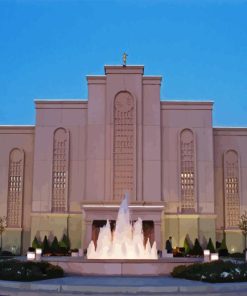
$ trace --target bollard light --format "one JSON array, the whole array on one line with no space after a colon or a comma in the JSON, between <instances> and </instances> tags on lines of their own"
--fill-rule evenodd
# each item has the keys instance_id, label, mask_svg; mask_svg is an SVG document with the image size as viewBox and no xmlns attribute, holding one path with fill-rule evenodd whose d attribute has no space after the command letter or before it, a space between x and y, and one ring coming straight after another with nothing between
<instances>
[{"instance_id":1,"label":"bollard light","mask_svg":"<svg viewBox=\"0 0 247 296\"><path fill-rule=\"evenodd\" d=\"M217 253L211 253L211 257L210 255L211 259L210 257L211 261L215 261L219 260L219 254Z\"/></svg>"},{"instance_id":2,"label":"bollard light","mask_svg":"<svg viewBox=\"0 0 247 296\"><path fill-rule=\"evenodd\" d=\"M35 253L35 252L28 251L27 254L27 260L31 260L29 261L34 260L35 260L35 256L36 258Z\"/></svg>"},{"instance_id":3,"label":"bollard light","mask_svg":"<svg viewBox=\"0 0 247 296\"><path fill-rule=\"evenodd\" d=\"M210 262L210 250L204 250L204 262Z\"/></svg>"},{"instance_id":4,"label":"bollard light","mask_svg":"<svg viewBox=\"0 0 247 296\"><path fill-rule=\"evenodd\" d=\"M36 254L36 260L39 261L41 260L42 250L41 248L36 248L35 252Z\"/></svg>"}]
</instances>

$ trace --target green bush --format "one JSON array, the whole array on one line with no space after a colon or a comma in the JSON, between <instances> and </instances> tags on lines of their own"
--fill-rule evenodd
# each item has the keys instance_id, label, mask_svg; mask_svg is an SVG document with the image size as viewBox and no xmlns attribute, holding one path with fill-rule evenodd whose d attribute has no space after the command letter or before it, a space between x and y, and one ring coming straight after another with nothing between
<instances>
[{"instance_id":1,"label":"green bush","mask_svg":"<svg viewBox=\"0 0 247 296\"><path fill-rule=\"evenodd\" d=\"M47 262L42 261L40 262L23 261L13 260L5 260L0 262L0 280L23 281L30 281L48 279L54 278L63 277L64 273L62 268L58 266L55 266Z\"/></svg>"},{"instance_id":2,"label":"green bush","mask_svg":"<svg viewBox=\"0 0 247 296\"><path fill-rule=\"evenodd\" d=\"M51 252L49 243L47 237L48 236L45 236L43 241L42 246L43 254L46 254Z\"/></svg>"},{"instance_id":3,"label":"green bush","mask_svg":"<svg viewBox=\"0 0 247 296\"><path fill-rule=\"evenodd\" d=\"M226 243L226 238L224 237L218 250L217 250L219 254L219 256L224 257L228 256L229 254L228 249Z\"/></svg>"},{"instance_id":4,"label":"green bush","mask_svg":"<svg viewBox=\"0 0 247 296\"><path fill-rule=\"evenodd\" d=\"M38 240L36 236L35 237L32 243L32 247L35 249L38 248L42 248L42 243Z\"/></svg>"},{"instance_id":5,"label":"green bush","mask_svg":"<svg viewBox=\"0 0 247 296\"><path fill-rule=\"evenodd\" d=\"M210 253L215 253L215 249L211 238L210 237L207 245L207 249L210 250Z\"/></svg>"},{"instance_id":6,"label":"green bush","mask_svg":"<svg viewBox=\"0 0 247 296\"><path fill-rule=\"evenodd\" d=\"M56 236L55 236L52 243L50 248L53 253L55 253L59 251L59 244Z\"/></svg>"},{"instance_id":7,"label":"green bush","mask_svg":"<svg viewBox=\"0 0 247 296\"><path fill-rule=\"evenodd\" d=\"M241 260L245 258L245 254L243 253L238 252L234 253L231 253L229 256L232 258L236 259L240 259Z\"/></svg>"},{"instance_id":8,"label":"green bush","mask_svg":"<svg viewBox=\"0 0 247 296\"><path fill-rule=\"evenodd\" d=\"M219 260L220 261L215 261L208 263L198 263L187 266L184 265L175 267L171 274L173 277L201 281L212 282L228 282L247 281L247 263L242 264L229 261L225 261Z\"/></svg>"},{"instance_id":9,"label":"green bush","mask_svg":"<svg viewBox=\"0 0 247 296\"><path fill-rule=\"evenodd\" d=\"M185 255L189 254L191 251L193 247L192 245L191 247L191 243L187 234L184 241L184 249Z\"/></svg>"},{"instance_id":10,"label":"green bush","mask_svg":"<svg viewBox=\"0 0 247 296\"><path fill-rule=\"evenodd\" d=\"M202 256L203 254L203 250L200 244L198 239L195 239L194 247L192 249L189 254L191 255L198 256Z\"/></svg>"},{"instance_id":11,"label":"green bush","mask_svg":"<svg viewBox=\"0 0 247 296\"><path fill-rule=\"evenodd\" d=\"M0 251L0 257L14 257L15 256L12 252L8 251L7 251L3 250L5 251Z\"/></svg>"},{"instance_id":12,"label":"green bush","mask_svg":"<svg viewBox=\"0 0 247 296\"><path fill-rule=\"evenodd\" d=\"M70 248L70 243L69 239L66 234L64 234L60 242L59 243L59 247L62 249L64 249L68 251Z\"/></svg>"}]
</instances>

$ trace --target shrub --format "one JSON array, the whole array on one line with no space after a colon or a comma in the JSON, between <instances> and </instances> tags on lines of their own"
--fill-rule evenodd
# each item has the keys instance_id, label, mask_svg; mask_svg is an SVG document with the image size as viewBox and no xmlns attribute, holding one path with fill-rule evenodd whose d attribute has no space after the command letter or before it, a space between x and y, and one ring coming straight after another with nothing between
<instances>
[{"instance_id":1,"label":"shrub","mask_svg":"<svg viewBox=\"0 0 247 296\"><path fill-rule=\"evenodd\" d=\"M35 248L33 247L29 247L28 250L30 252L35 252Z\"/></svg>"},{"instance_id":2,"label":"shrub","mask_svg":"<svg viewBox=\"0 0 247 296\"><path fill-rule=\"evenodd\" d=\"M69 250L72 252L78 252L80 251L76 248Z\"/></svg>"},{"instance_id":3,"label":"shrub","mask_svg":"<svg viewBox=\"0 0 247 296\"><path fill-rule=\"evenodd\" d=\"M3 257L1 256L6 257L13 257L14 255L12 252L8 251L0 251L0 257Z\"/></svg>"},{"instance_id":4,"label":"shrub","mask_svg":"<svg viewBox=\"0 0 247 296\"><path fill-rule=\"evenodd\" d=\"M186 235L184 242L184 249L185 255L189 254L191 252L193 245L191 248L191 243L188 237L188 235Z\"/></svg>"},{"instance_id":5,"label":"shrub","mask_svg":"<svg viewBox=\"0 0 247 296\"><path fill-rule=\"evenodd\" d=\"M198 239L195 239L195 243L193 248L190 252L189 254L192 255L199 256L203 255L203 250L200 244Z\"/></svg>"},{"instance_id":6,"label":"shrub","mask_svg":"<svg viewBox=\"0 0 247 296\"><path fill-rule=\"evenodd\" d=\"M171 275L174 277L195 280L210 282L230 282L243 281L247 281L247 263L242 264L234 263L230 261L226 261L218 260L220 261L215 261L208 263L198 263L187 266L183 266L185 265L175 267Z\"/></svg>"},{"instance_id":7,"label":"shrub","mask_svg":"<svg viewBox=\"0 0 247 296\"><path fill-rule=\"evenodd\" d=\"M211 238L210 237L207 245L207 249L210 250L211 253L215 253L215 249Z\"/></svg>"},{"instance_id":8,"label":"shrub","mask_svg":"<svg viewBox=\"0 0 247 296\"><path fill-rule=\"evenodd\" d=\"M56 236L55 236L52 243L50 248L53 253L55 253L59 251L59 244Z\"/></svg>"},{"instance_id":9,"label":"shrub","mask_svg":"<svg viewBox=\"0 0 247 296\"><path fill-rule=\"evenodd\" d=\"M0 262L0 279L3 280L27 281L40 280L54 278L63 277L64 274L63 269L58 266L55 266L47 262L42 261L42 262L19 261L17 260L5 260Z\"/></svg>"},{"instance_id":10,"label":"shrub","mask_svg":"<svg viewBox=\"0 0 247 296\"><path fill-rule=\"evenodd\" d=\"M216 242L216 250L218 250L220 248L221 244L221 242L217 241Z\"/></svg>"},{"instance_id":11,"label":"shrub","mask_svg":"<svg viewBox=\"0 0 247 296\"><path fill-rule=\"evenodd\" d=\"M70 248L70 242L66 234L64 234L60 242L59 243L59 247L63 249L66 249L68 251Z\"/></svg>"},{"instance_id":12,"label":"shrub","mask_svg":"<svg viewBox=\"0 0 247 296\"><path fill-rule=\"evenodd\" d=\"M221 256L225 257L229 255L229 253L227 248L226 241L225 237L224 237L218 250L219 256Z\"/></svg>"},{"instance_id":13,"label":"shrub","mask_svg":"<svg viewBox=\"0 0 247 296\"><path fill-rule=\"evenodd\" d=\"M236 252L235 253L231 253L229 256L232 258L237 259L244 259L245 258L245 254L244 253Z\"/></svg>"},{"instance_id":14,"label":"shrub","mask_svg":"<svg viewBox=\"0 0 247 296\"><path fill-rule=\"evenodd\" d=\"M50 248L49 243L47 237L48 236L45 236L43 241L42 246L43 254L46 254L50 252Z\"/></svg>"},{"instance_id":15,"label":"shrub","mask_svg":"<svg viewBox=\"0 0 247 296\"><path fill-rule=\"evenodd\" d=\"M35 237L32 243L32 247L35 249L38 248L42 248L42 243L38 240L36 236Z\"/></svg>"}]
</instances>

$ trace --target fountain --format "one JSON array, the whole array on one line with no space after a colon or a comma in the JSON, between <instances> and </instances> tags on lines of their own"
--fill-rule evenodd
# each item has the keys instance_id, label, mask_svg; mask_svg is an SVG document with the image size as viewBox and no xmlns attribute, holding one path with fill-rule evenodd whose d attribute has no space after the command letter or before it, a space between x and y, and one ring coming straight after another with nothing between
<instances>
[{"instance_id":1,"label":"fountain","mask_svg":"<svg viewBox=\"0 0 247 296\"><path fill-rule=\"evenodd\" d=\"M118 213L115 230L113 233L108 219L105 226L101 228L99 234L96 248L93 241L91 241L88 247L87 252L87 258L90 259L157 259L157 253L156 242L153 243L152 248L148 238L146 245L144 245L144 239L142 225L142 221L139 217L136 222L132 225L130 221L130 214L128 204L128 194L126 194L120 206Z\"/></svg>"},{"instance_id":2,"label":"fountain","mask_svg":"<svg viewBox=\"0 0 247 296\"><path fill-rule=\"evenodd\" d=\"M157 258L157 250L155 241L151 247L149 240L144 246L144 238L142 226L142 221L139 217L135 223L131 222L128 204L128 195L126 194L120 206L117 217L115 230L112 233L109 221L107 221L106 225L100 229L97 244L91 241L87 250L87 258L76 257L72 258L58 259L55 263L63 268L66 273L70 273L90 276L95 275L140 276L148 276L169 275L175 267L182 264L187 265L196 262L200 262L201 258ZM141 210L138 212L145 214L145 210L149 212L145 217L153 217L159 221L157 216L162 214L163 206L159 206L135 205L135 209ZM90 205L87 209L85 205L88 215L90 223L97 213ZM113 211L109 211L109 206L103 215L97 215L101 218L112 215ZM155 229L158 236L160 233ZM133 214L137 214L136 210ZM56 261L52 260L53 264ZM102 207L98 207L100 208L102 212Z\"/></svg>"}]
</instances>

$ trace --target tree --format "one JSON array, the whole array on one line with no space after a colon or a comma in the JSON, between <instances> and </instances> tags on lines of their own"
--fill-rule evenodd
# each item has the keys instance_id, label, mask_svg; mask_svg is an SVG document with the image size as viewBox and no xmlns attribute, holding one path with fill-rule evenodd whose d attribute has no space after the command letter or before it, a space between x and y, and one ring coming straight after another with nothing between
<instances>
[{"instance_id":1,"label":"tree","mask_svg":"<svg viewBox=\"0 0 247 296\"><path fill-rule=\"evenodd\" d=\"M70 248L70 242L68 236L65 234L64 234L60 242L59 243L59 247L65 249L67 252Z\"/></svg>"},{"instance_id":2,"label":"tree","mask_svg":"<svg viewBox=\"0 0 247 296\"><path fill-rule=\"evenodd\" d=\"M194 255L199 256L203 255L203 250L198 239L196 237L193 249L190 251L190 255Z\"/></svg>"},{"instance_id":3,"label":"tree","mask_svg":"<svg viewBox=\"0 0 247 296\"><path fill-rule=\"evenodd\" d=\"M49 253L50 252L50 248L49 243L46 235L43 240L42 247L44 255L45 254Z\"/></svg>"},{"instance_id":4,"label":"tree","mask_svg":"<svg viewBox=\"0 0 247 296\"><path fill-rule=\"evenodd\" d=\"M184 242L184 251L186 255L190 253L193 247L193 244L191 247L191 242L188 235L186 235Z\"/></svg>"},{"instance_id":5,"label":"tree","mask_svg":"<svg viewBox=\"0 0 247 296\"><path fill-rule=\"evenodd\" d=\"M50 247L52 252L54 253L58 252L59 248L59 244L56 236L55 236L52 243L51 242L51 247Z\"/></svg>"},{"instance_id":6,"label":"tree","mask_svg":"<svg viewBox=\"0 0 247 296\"><path fill-rule=\"evenodd\" d=\"M0 239L1 237L0 242L0 251L2 251L2 235L5 230L7 225L7 221L5 216L1 217L0 218Z\"/></svg>"},{"instance_id":7,"label":"tree","mask_svg":"<svg viewBox=\"0 0 247 296\"><path fill-rule=\"evenodd\" d=\"M210 250L210 253L215 253L215 249L211 238L210 237L207 245L207 249Z\"/></svg>"},{"instance_id":8,"label":"tree","mask_svg":"<svg viewBox=\"0 0 247 296\"><path fill-rule=\"evenodd\" d=\"M247 244L246 240L247 236L247 211L245 211L244 214L241 215L240 220L238 226L244 236L245 251L246 253Z\"/></svg>"},{"instance_id":9,"label":"tree","mask_svg":"<svg viewBox=\"0 0 247 296\"><path fill-rule=\"evenodd\" d=\"M228 249L226 243L226 237L224 236L221 243L220 248L218 250L219 256L221 256L225 257L229 255Z\"/></svg>"},{"instance_id":10,"label":"tree","mask_svg":"<svg viewBox=\"0 0 247 296\"><path fill-rule=\"evenodd\" d=\"M36 236L35 237L32 243L32 248L36 249L37 248L42 248L42 243L38 240Z\"/></svg>"}]
</instances>

